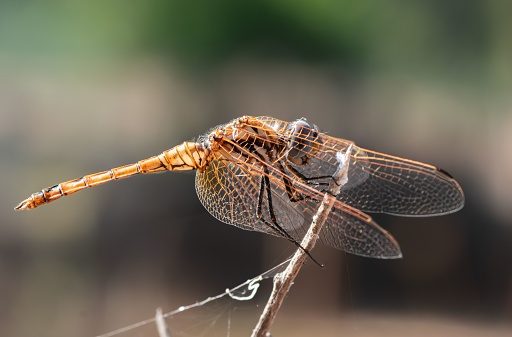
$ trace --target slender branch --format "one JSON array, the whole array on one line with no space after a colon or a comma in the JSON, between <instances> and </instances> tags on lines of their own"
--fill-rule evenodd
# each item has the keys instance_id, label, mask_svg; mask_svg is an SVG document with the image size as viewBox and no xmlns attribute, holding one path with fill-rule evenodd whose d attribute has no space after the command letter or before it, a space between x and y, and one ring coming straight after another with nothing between
<instances>
[{"instance_id":1,"label":"slender branch","mask_svg":"<svg viewBox=\"0 0 512 337\"><path fill-rule=\"evenodd\" d=\"M339 165L330 182L329 186L308 230L301 243L304 250L298 248L285 271L276 275L274 278L273 290L256 326L252 333L251 337L270 337L270 328L280 308L285 297L292 285L307 257L306 251L310 251L314 248L320 232L326 220L343 185L345 185L348 179L347 175L349 166L349 161L352 145L350 145L345 154L338 152L336 156Z\"/></svg>"},{"instance_id":2,"label":"slender branch","mask_svg":"<svg viewBox=\"0 0 512 337\"><path fill-rule=\"evenodd\" d=\"M165 321L165 319L161 308L157 308L156 313L155 319L158 333L159 337L171 337L171 334L169 329Z\"/></svg>"}]
</instances>

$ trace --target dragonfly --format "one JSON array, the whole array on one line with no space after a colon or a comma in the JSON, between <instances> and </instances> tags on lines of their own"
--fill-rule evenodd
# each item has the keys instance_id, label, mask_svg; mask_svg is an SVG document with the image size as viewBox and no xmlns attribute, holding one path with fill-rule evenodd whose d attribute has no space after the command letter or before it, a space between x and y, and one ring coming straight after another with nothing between
<instances>
[{"instance_id":1,"label":"dragonfly","mask_svg":"<svg viewBox=\"0 0 512 337\"><path fill-rule=\"evenodd\" d=\"M323 244L357 255L375 258L401 258L402 254L398 243L392 235L378 225L367 213L385 213L393 215L418 217L448 214L460 210L464 204L464 194L459 184L449 173L435 166L358 147L351 141L333 137L312 126L303 118L290 122L263 116L257 117L243 116L223 125L219 125L195 141L187 141L161 153L135 163L88 175L52 186L35 193L16 206L16 210L32 209L87 188L136 175L170 171L196 171L195 186L200 201L210 214L222 222L247 230L260 232L288 239L297 245L305 234L339 165L338 154L348 157L347 181L336 196L319 238Z\"/></svg>"}]
</instances>

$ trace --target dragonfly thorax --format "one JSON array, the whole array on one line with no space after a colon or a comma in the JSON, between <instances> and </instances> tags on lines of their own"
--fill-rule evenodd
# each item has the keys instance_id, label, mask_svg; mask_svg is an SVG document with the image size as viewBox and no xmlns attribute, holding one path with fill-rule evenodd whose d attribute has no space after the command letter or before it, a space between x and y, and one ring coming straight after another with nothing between
<instances>
[{"instance_id":1,"label":"dragonfly thorax","mask_svg":"<svg viewBox=\"0 0 512 337\"><path fill-rule=\"evenodd\" d=\"M235 164L250 165L251 170L260 171L260 166L274 162L284 155L286 147L276 130L269 128L259 120L253 117L244 116L214 130L207 138L206 145L210 150L213 156L212 159L231 162Z\"/></svg>"}]
</instances>

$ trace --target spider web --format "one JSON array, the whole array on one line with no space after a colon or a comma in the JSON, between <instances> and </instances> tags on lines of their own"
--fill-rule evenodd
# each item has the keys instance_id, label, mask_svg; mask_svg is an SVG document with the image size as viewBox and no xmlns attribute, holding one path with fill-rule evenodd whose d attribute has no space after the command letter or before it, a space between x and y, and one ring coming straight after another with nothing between
<instances>
[{"instance_id":1,"label":"spider web","mask_svg":"<svg viewBox=\"0 0 512 337\"><path fill-rule=\"evenodd\" d=\"M261 274L246 281L215 296L210 297L198 302L180 307L174 310L164 313L158 307L156 316L120 328L95 337L111 337L118 336L122 337L150 335L163 337L190 336L210 337L217 336L236 336L238 330L242 328L234 325L237 314L253 309L257 306L254 298L260 287L260 282L268 279L272 279L275 275L284 270L290 259L288 259ZM247 305L248 301L252 303Z\"/></svg>"}]
</instances>

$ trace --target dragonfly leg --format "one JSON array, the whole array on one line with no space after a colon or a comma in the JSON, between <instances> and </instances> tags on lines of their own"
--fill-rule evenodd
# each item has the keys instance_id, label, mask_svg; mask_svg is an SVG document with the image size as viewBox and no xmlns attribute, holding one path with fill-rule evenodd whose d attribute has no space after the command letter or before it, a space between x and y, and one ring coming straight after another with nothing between
<instances>
[{"instance_id":1,"label":"dragonfly leg","mask_svg":"<svg viewBox=\"0 0 512 337\"><path fill-rule=\"evenodd\" d=\"M280 162L277 162L279 169L283 174L282 178L285 185L286 192L288 197L291 202L296 202L304 200L311 200L317 202L320 200L301 194L297 191L295 189L292 184L292 180L288 176L283 166ZM286 164L287 168L295 170L292 174L297 174L298 178L305 181L302 181L308 185L307 179L311 179L304 176L299 172L292 167L287 165ZM324 185L328 186L328 183L314 183L310 185L320 186L318 185ZM327 176L321 178L327 178ZM316 179L321 179L319 178L313 178Z\"/></svg>"},{"instance_id":2,"label":"dragonfly leg","mask_svg":"<svg viewBox=\"0 0 512 337\"><path fill-rule=\"evenodd\" d=\"M285 165L287 169L304 183L308 185L317 186L329 186L329 182L318 182L314 180L327 179L331 179L334 177L328 175L324 176L314 177L306 177L287 162L285 160ZM319 202L319 200L313 198L308 196L301 195L296 191L292 191L292 187L291 180L286 177L286 173L281 163L279 166L281 171L284 175L283 180L285 183L286 188L289 199L292 202L302 201L307 199L311 200L315 202ZM327 193L335 197L337 196L332 193L326 188L317 190L322 193Z\"/></svg>"},{"instance_id":3,"label":"dragonfly leg","mask_svg":"<svg viewBox=\"0 0 512 337\"><path fill-rule=\"evenodd\" d=\"M283 174L283 179L288 197L291 202L296 202L305 200L309 200L319 204L320 200L306 195L301 194L297 191L296 191L292 185L292 182L290 178L288 178L283 166L278 161L278 166L280 170ZM325 176L310 178L306 177L295 169L291 165L287 164L286 167L295 174L301 179L304 179L304 183L308 184L308 180L325 179L332 179L332 176ZM330 192L328 188L318 190L322 193L328 193L335 197L337 196ZM320 186L319 185L327 186L330 184L326 182L324 183L314 183L310 185ZM336 208L332 207L331 212L337 212Z\"/></svg>"},{"instance_id":4,"label":"dragonfly leg","mask_svg":"<svg viewBox=\"0 0 512 337\"><path fill-rule=\"evenodd\" d=\"M301 173L296 169L286 160L284 160L284 163L287 169L294 175L303 182L307 184L314 185L322 185L327 186L330 184L327 182L319 182L316 180L326 179L330 179L333 177L329 175L314 177L307 177Z\"/></svg>"},{"instance_id":5,"label":"dragonfly leg","mask_svg":"<svg viewBox=\"0 0 512 337\"><path fill-rule=\"evenodd\" d=\"M259 194L258 199L257 214L258 218L270 228L296 245L300 249L309 256L314 263L321 267L324 267L324 265L319 263L311 254L309 251L302 247L300 243L294 238L283 228L278 224L277 219L274 212L272 204L272 193L270 185L270 181L267 175L262 175ZM267 221L263 216L263 212L262 207L265 190L267 195L267 201L268 211L272 222ZM269 171L266 167L264 169L266 174Z\"/></svg>"},{"instance_id":6,"label":"dragonfly leg","mask_svg":"<svg viewBox=\"0 0 512 337\"><path fill-rule=\"evenodd\" d=\"M271 195L269 186L266 181L270 180L264 174L261 178L260 189L258 199L257 211L257 215L258 219L266 224L270 228L282 236L293 242L295 241L281 226L277 224L277 220L273 211ZM271 222L270 222L263 217L263 201L265 193L267 193L267 200Z\"/></svg>"}]
</instances>

